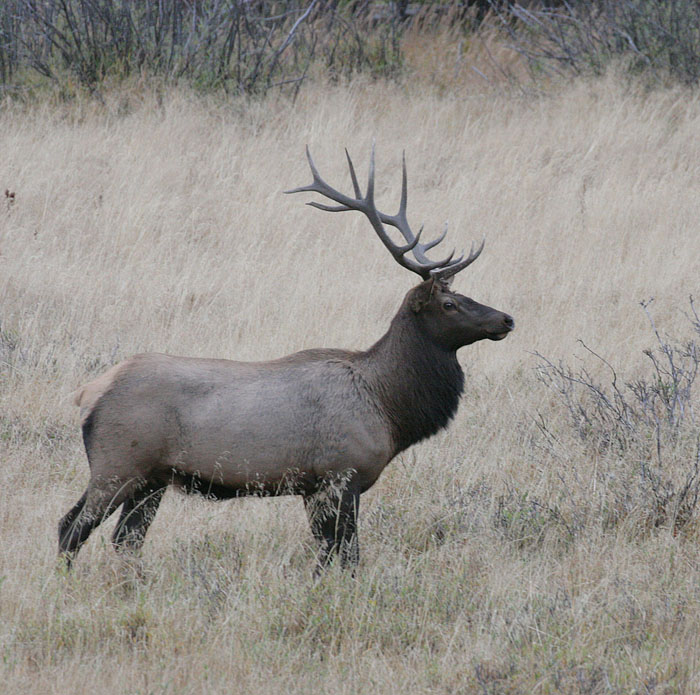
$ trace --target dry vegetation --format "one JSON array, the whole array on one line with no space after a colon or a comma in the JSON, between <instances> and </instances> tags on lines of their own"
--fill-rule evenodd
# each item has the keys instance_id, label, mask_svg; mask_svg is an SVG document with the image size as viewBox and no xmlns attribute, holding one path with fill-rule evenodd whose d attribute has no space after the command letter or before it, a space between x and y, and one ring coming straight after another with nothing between
<instances>
[{"instance_id":1,"label":"dry vegetation","mask_svg":"<svg viewBox=\"0 0 700 695\"><path fill-rule=\"evenodd\" d=\"M612 364L621 382L652 378L645 350L659 345L639 302L655 296L649 309L662 338L679 345L695 336L687 297L699 289L700 98L683 90L637 94L612 76L592 82L580 81L548 97L444 90L444 84L400 86L365 82L302 91L294 106L283 100L209 102L184 92L121 91L105 94L104 101L5 107L0 113L0 187L12 193L0 201L0 679L7 693L688 693L700 691L700 551L694 509L680 522L649 507L660 501L644 487L643 473L654 460L653 431L637 430L634 446L614 446L572 425L570 408L538 375L536 353L591 371L591 377L609 384L609 369L577 343L579 338ZM503 343L471 346L459 353L469 379L461 410L449 431L397 458L363 500L361 565L356 577L334 570L312 582L313 551L301 504L297 499L243 500L216 504L168 492L138 563L119 559L109 547L110 521L91 537L69 577L55 570L56 523L83 490L88 475L70 392L109 365L139 350L258 360L317 345L365 348L381 335L414 278L390 259L361 216L325 215L280 192L308 181L302 147L308 142L328 181L345 181L343 144L362 162L374 137L378 143L378 201L391 208L398 199L401 149L408 151L410 218L437 230L447 218L459 246L487 234L485 254L456 283L458 290L515 315L517 331ZM678 489L692 477L697 431L690 394L682 426L662 442L664 483ZM584 392L574 392L575 403L591 409Z\"/></svg>"}]
</instances>

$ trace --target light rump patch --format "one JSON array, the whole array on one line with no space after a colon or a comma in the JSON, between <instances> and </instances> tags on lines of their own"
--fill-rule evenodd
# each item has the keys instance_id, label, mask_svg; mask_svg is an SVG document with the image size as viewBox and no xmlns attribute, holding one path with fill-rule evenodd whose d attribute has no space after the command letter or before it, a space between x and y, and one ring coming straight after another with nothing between
<instances>
[{"instance_id":1,"label":"light rump patch","mask_svg":"<svg viewBox=\"0 0 700 695\"><path fill-rule=\"evenodd\" d=\"M94 409L101 398L111 387L120 372L124 370L129 360L118 363L103 374L74 392L71 397L72 403L80 408L80 420L81 426L84 425L87 419Z\"/></svg>"}]
</instances>

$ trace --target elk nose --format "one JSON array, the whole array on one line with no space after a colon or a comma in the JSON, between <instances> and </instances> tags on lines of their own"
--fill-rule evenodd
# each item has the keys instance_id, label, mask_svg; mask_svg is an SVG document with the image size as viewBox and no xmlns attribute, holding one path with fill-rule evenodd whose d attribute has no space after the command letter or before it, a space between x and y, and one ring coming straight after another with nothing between
<instances>
[{"instance_id":1,"label":"elk nose","mask_svg":"<svg viewBox=\"0 0 700 695\"><path fill-rule=\"evenodd\" d=\"M504 325L511 331L514 327L514 319L509 315L505 314L503 320Z\"/></svg>"}]
</instances>

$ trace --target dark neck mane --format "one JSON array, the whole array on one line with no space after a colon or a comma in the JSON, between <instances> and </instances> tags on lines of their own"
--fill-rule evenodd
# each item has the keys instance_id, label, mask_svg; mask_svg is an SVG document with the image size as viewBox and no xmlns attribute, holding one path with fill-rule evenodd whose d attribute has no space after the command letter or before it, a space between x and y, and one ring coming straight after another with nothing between
<instances>
[{"instance_id":1,"label":"dark neck mane","mask_svg":"<svg viewBox=\"0 0 700 695\"><path fill-rule=\"evenodd\" d=\"M464 386L464 376L454 351L445 350L429 340L420 328L417 315L405 305L394 318L387 333L362 356L366 370L364 375L374 395L379 401L381 410L390 422L397 453L445 428L456 412Z\"/></svg>"}]
</instances>

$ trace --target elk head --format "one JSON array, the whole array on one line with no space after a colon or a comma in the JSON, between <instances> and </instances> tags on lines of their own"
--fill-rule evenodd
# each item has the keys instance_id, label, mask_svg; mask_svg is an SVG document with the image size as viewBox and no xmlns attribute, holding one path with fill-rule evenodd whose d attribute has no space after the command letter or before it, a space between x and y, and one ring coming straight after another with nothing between
<instances>
[{"instance_id":1,"label":"elk head","mask_svg":"<svg viewBox=\"0 0 700 695\"><path fill-rule=\"evenodd\" d=\"M374 201L374 144L371 153L366 194L362 194L349 153L345 150L355 197L350 197L331 187L320 176L307 147L306 154L313 178L312 184L290 190L285 193L308 192L318 193L338 204L333 206L311 201L307 204L322 210L332 212L359 211L365 215L383 244L400 265L420 276L424 280L407 294L404 303L414 315L424 334L438 346L451 351L483 339L502 340L515 327L511 316L452 291L450 285L455 275L466 268L478 258L484 248L485 238L475 250L473 243L466 258L463 254L456 258L454 249L445 259L434 261L429 259L425 253L440 244L447 236L447 224L439 237L425 244L420 242L423 226L416 235L412 231L406 218L407 200L407 177L405 153L402 158L402 190L398 213L391 215L378 211ZM395 227L407 243L397 245L388 234L385 225Z\"/></svg>"}]
</instances>

